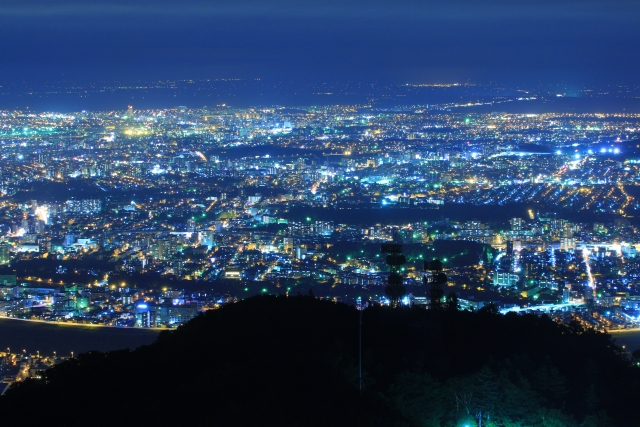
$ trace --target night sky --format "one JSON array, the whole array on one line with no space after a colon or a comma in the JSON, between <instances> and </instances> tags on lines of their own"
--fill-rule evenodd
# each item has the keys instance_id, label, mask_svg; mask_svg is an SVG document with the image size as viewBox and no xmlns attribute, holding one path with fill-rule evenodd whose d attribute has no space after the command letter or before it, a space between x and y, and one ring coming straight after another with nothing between
<instances>
[{"instance_id":1,"label":"night sky","mask_svg":"<svg viewBox=\"0 0 640 427\"><path fill-rule=\"evenodd\" d=\"M511 82L633 82L640 66L640 0L608 0L301 0L1 0L0 5L0 81L24 82L71 81L231 78L291 79L308 82L330 80L417 82L436 82L501 80Z\"/></svg>"}]
</instances>

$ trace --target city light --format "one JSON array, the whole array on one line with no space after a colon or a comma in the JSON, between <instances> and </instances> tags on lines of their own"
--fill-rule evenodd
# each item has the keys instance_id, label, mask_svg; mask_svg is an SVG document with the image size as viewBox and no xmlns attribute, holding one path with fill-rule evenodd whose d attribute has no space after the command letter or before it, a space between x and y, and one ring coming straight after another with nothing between
<instances>
[{"instance_id":1,"label":"city light","mask_svg":"<svg viewBox=\"0 0 640 427\"><path fill-rule=\"evenodd\" d=\"M414 246L407 265L400 267L405 285L419 297L423 259L440 259L454 278L446 286L482 302L493 291L520 303L510 311L575 307L599 293L596 304L611 304L616 291L634 291L638 243L631 218L640 208L634 189L640 172L640 161L607 142L640 127L640 115L633 113L601 114L561 113L519 114L466 113L454 109L468 107L465 102L459 106L443 104L412 115L390 108L360 112L352 106L299 107L298 114L280 108L190 108L82 113L83 120L56 113L0 113L0 129L19 130L16 142L1 146L0 193L5 194L0 210L0 265L9 265L21 260L52 259L53 271L16 279L56 287L18 308L8 308L7 315L27 316L31 307L47 307L47 321L90 319L99 325L130 327L174 327L198 314L244 297L314 284L326 295L350 303L352 287L377 295L388 273L380 254L366 246L398 240ZM181 311L180 321L154 316L164 304ZM213 289L219 294L196 298L183 289ZM157 296L144 284L147 276L164 284ZM635 308L630 299L616 295L615 305ZM45 197L51 185L59 189L60 195ZM593 219L580 221L582 212L594 213ZM603 281L601 271L607 271L615 280ZM108 300L111 308L91 310ZM267 144L269 155L254 151ZM514 209L514 218L505 218L506 209ZM53 294L63 289L66 301ZM41 132L56 131L43 140ZM87 119L96 126L84 128Z\"/></svg>"}]
</instances>

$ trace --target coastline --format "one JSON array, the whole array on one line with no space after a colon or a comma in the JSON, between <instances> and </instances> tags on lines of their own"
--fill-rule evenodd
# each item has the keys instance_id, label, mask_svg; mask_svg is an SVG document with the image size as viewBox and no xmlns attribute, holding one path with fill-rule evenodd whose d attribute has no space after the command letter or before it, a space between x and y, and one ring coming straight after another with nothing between
<instances>
[{"instance_id":1,"label":"coastline","mask_svg":"<svg viewBox=\"0 0 640 427\"><path fill-rule=\"evenodd\" d=\"M52 355L54 351L59 355L74 353L79 354L89 351L110 351L128 348L132 349L153 343L159 334L160 329L140 328L122 328L97 325L90 325L70 323L58 323L42 321L34 321L10 318L0 317L0 349L11 348L12 352L25 350L26 354L39 352L44 355Z\"/></svg>"}]
</instances>

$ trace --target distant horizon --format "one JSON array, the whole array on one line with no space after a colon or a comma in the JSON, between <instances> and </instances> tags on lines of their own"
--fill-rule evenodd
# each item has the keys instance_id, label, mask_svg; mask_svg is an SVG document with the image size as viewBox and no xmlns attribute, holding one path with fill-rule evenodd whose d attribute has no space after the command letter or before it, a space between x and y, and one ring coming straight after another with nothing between
<instances>
[{"instance_id":1,"label":"distant horizon","mask_svg":"<svg viewBox=\"0 0 640 427\"><path fill-rule=\"evenodd\" d=\"M442 87L464 86L507 87L511 89L540 89L549 90L560 87L570 88L576 90L580 88L585 89L625 86L640 90L640 81L634 76L630 78L615 78L604 80L593 78L578 78L568 79L564 78L550 79L535 78L527 79L496 75L476 78L457 78L444 76L431 78L390 78L384 77L378 78L358 75L346 76L334 75L319 77L295 76L270 76L266 75L244 76L231 74L222 76L199 76L187 74L176 76L163 76L143 75L123 78L91 76L76 77L63 75L54 77L50 76L34 78L24 77L14 77L0 74L0 88L13 87L19 88L40 87L62 87L69 85L89 86L121 84L131 84L209 82L226 82L257 81L285 84L294 84L304 86L310 86L327 84L344 85L354 84L369 85L425 86Z\"/></svg>"},{"instance_id":2,"label":"distant horizon","mask_svg":"<svg viewBox=\"0 0 640 427\"><path fill-rule=\"evenodd\" d=\"M107 80L82 83L73 81L38 83L9 82L0 84L0 110L25 110L37 112L117 111L132 105L136 109L163 109L185 106L192 108L212 107L224 105L235 108L266 107L298 107L344 105L366 105L382 109L432 105L477 104L470 108L465 105L464 112L475 112L495 108L499 111L540 113L545 112L640 112L640 86L615 83L600 85L593 83L570 83L517 85L496 81L430 81L414 82L336 81L311 82L280 79L254 78L222 78L218 79L156 79L123 81Z\"/></svg>"}]
</instances>

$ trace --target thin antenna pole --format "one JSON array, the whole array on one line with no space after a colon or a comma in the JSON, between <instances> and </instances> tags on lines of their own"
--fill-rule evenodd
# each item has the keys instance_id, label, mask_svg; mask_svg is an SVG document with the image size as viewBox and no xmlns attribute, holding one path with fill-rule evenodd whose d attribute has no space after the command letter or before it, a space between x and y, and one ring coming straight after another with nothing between
<instances>
[{"instance_id":1,"label":"thin antenna pole","mask_svg":"<svg viewBox=\"0 0 640 427\"><path fill-rule=\"evenodd\" d=\"M362 377L362 313L364 309L364 307L360 307L359 320L359 385L360 393L362 393L363 384Z\"/></svg>"}]
</instances>

